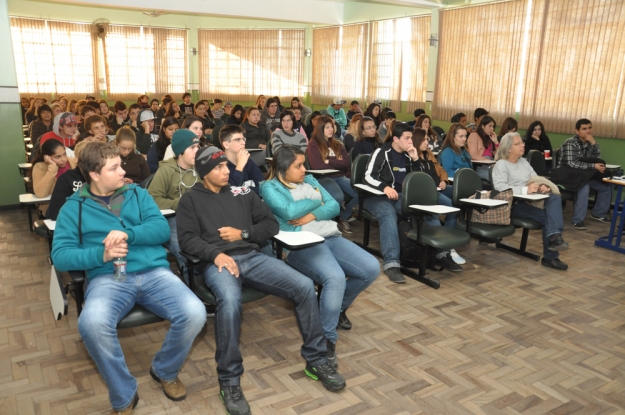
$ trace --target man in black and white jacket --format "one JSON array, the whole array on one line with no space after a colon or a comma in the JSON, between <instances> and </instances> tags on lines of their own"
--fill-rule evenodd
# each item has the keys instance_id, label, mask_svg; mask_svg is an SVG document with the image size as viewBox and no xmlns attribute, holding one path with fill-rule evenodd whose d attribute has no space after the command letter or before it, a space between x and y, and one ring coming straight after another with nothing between
<instances>
[{"instance_id":1,"label":"man in black and white jacket","mask_svg":"<svg viewBox=\"0 0 625 415\"><path fill-rule=\"evenodd\" d=\"M412 140L412 128L404 123L396 123L392 130L391 141L386 142L372 154L365 172L364 183L380 191L384 192L385 196L368 196L364 201L364 207L375 217L379 224L381 249L383 257L383 269L388 278L394 283L405 283L405 279L400 270L400 246L397 222L397 215L401 216L401 195L403 182L407 174L414 171L420 171L417 165L418 154ZM437 253L437 258L445 268L451 271L462 271L461 267L454 262L447 250ZM431 215L425 217L425 223L431 226L440 226L440 222L437 216Z\"/></svg>"}]
</instances>

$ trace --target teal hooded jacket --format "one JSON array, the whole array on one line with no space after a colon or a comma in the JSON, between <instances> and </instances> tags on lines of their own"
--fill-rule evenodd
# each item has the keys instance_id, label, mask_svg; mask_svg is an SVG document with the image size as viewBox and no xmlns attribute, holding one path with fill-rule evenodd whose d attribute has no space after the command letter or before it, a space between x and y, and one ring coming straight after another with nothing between
<instances>
[{"instance_id":1,"label":"teal hooded jacket","mask_svg":"<svg viewBox=\"0 0 625 415\"><path fill-rule=\"evenodd\" d=\"M56 224L51 255L55 266L61 271L77 270L86 272L88 280L101 275L114 273L113 261L104 262L104 246L102 242L113 229L127 233L128 252L126 258L128 273L144 271L160 267L169 268L169 264L166 258L166 250L161 245L170 239L170 229L168 223L147 191L134 185L125 185L113 194L108 206L101 200L92 196L88 190L90 186L86 183L68 199L61 209ZM119 211L119 217L112 212Z\"/></svg>"},{"instance_id":2,"label":"teal hooded jacket","mask_svg":"<svg viewBox=\"0 0 625 415\"><path fill-rule=\"evenodd\" d=\"M276 179L268 180L261 183L260 192L264 202L268 205L270 209L278 221L281 230L286 231L300 231L302 226L295 226L288 223L288 221L300 218L309 213L313 214L317 220L329 220L337 216L340 212L340 207L338 203L317 181L312 175L306 175L304 181L309 184L317 190L321 192L323 203L318 200L306 199L294 201L289 189Z\"/></svg>"}]
</instances>

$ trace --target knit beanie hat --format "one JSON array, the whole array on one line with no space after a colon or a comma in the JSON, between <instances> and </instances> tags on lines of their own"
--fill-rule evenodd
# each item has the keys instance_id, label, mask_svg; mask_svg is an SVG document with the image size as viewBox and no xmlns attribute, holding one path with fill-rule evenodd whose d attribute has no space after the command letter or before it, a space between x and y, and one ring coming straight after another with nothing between
<instances>
[{"instance_id":1,"label":"knit beanie hat","mask_svg":"<svg viewBox=\"0 0 625 415\"><path fill-rule=\"evenodd\" d=\"M195 162L195 167L198 174L201 179L217 166L219 164L223 162L228 160L224 152L216 146L209 147L205 147L201 149L196 153Z\"/></svg>"},{"instance_id":2,"label":"knit beanie hat","mask_svg":"<svg viewBox=\"0 0 625 415\"><path fill-rule=\"evenodd\" d=\"M199 139L195 133L189 130L185 129L179 129L172 134L172 139L171 143L172 149L176 157L183 153L186 149L194 144L199 143Z\"/></svg>"}]
</instances>

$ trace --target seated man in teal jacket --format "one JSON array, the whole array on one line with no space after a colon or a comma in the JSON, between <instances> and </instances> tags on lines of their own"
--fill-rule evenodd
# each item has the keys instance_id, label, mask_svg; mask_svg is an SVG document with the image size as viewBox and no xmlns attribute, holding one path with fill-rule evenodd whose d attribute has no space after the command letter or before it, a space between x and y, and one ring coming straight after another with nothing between
<instances>
[{"instance_id":1,"label":"seated man in teal jacket","mask_svg":"<svg viewBox=\"0 0 625 415\"><path fill-rule=\"evenodd\" d=\"M124 175L117 147L109 143L89 143L82 152L79 166L85 173L87 182L67 200L58 217L53 244L52 258L58 270L85 270L88 281L84 307L78 321L78 328L87 349L109 389L109 397L114 413L130 414L138 401L138 383L128 370L118 338L116 326L137 303L170 322L171 326L161 349L155 356L150 369L151 376L162 385L165 395L175 401L186 399L186 391L177 375L197 335L205 324L206 312L202 303L169 268L165 249L160 245L168 241L170 234L168 223L146 190L124 183Z\"/></svg>"}]
</instances>

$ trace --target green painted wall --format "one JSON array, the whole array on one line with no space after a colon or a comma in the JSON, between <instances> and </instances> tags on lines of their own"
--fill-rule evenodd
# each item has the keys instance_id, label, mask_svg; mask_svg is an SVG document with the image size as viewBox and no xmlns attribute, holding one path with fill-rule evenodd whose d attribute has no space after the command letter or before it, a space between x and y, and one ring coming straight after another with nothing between
<instances>
[{"instance_id":1,"label":"green painted wall","mask_svg":"<svg viewBox=\"0 0 625 415\"><path fill-rule=\"evenodd\" d=\"M19 194L24 193L24 185L16 164L25 162L25 151L22 132L21 111L19 103L0 104L0 125L2 125L2 150L0 154L0 176L2 180L0 187L0 206L17 204ZM0 54L3 58L3 68L0 72L0 87L16 87L17 83L9 25L9 15L6 0L0 0Z\"/></svg>"}]
</instances>

